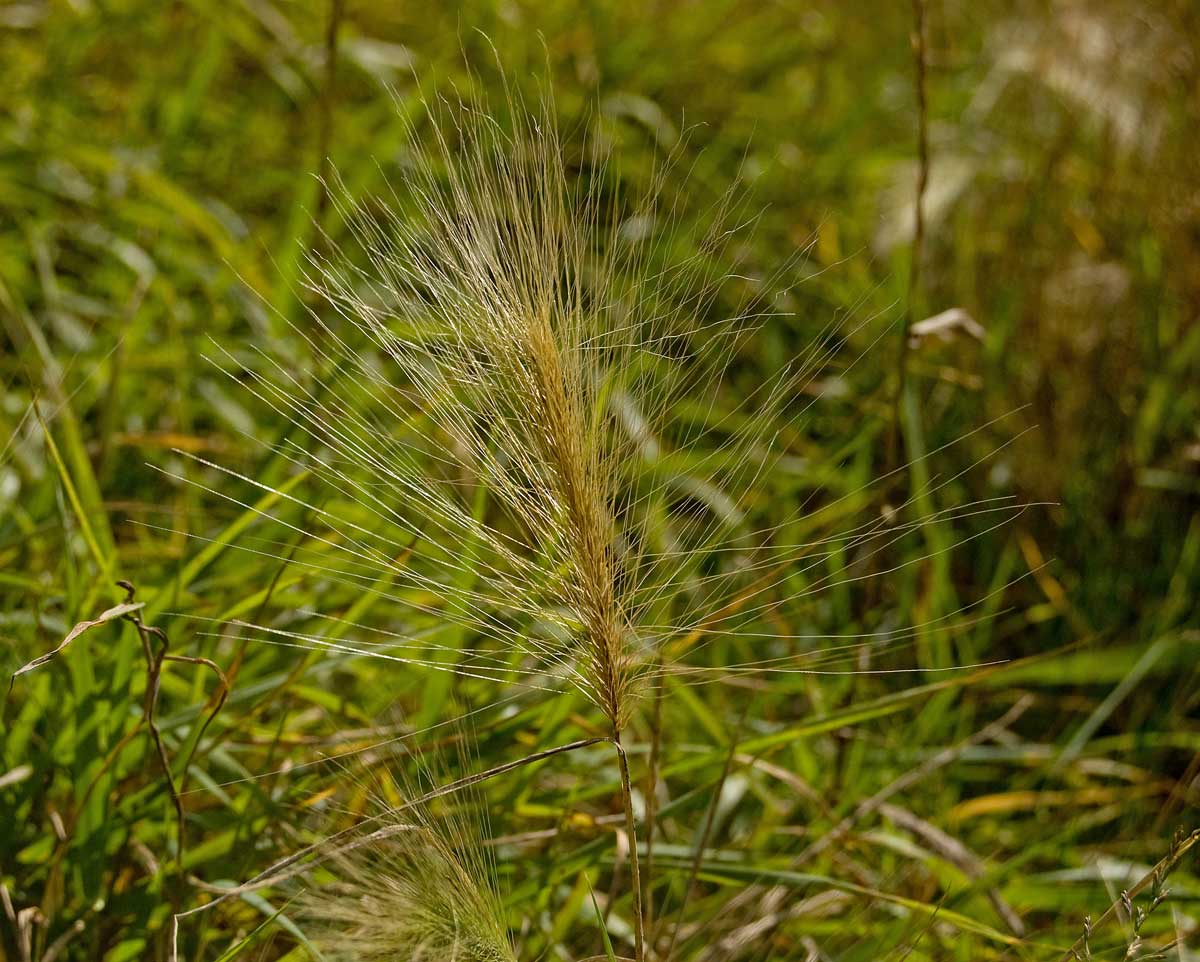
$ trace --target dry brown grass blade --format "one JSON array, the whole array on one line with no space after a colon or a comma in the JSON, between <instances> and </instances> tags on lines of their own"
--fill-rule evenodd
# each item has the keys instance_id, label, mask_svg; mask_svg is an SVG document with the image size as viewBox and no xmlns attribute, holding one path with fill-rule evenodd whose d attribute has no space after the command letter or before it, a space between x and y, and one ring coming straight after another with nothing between
<instances>
[{"instance_id":1,"label":"dry brown grass blade","mask_svg":"<svg viewBox=\"0 0 1200 962\"><path fill-rule=\"evenodd\" d=\"M998 734L1011 724L1033 704L1032 696L1024 695L1005 714L967 738L933 755L920 765L901 776L858 805L827 833L804 849L791 863L796 870L846 836L859 821L882 808L890 798L927 778L937 770L950 764L970 748L983 742ZM761 886L750 886L737 898L740 903L748 903L761 892L761 914L757 920L742 928L756 939L764 937L773 926L787 917L787 913L778 911L788 892L783 886L772 886L763 894Z\"/></svg>"},{"instance_id":2,"label":"dry brown grass blade","mask_svg":"<svg viewBox=\"0 0 1200 962\"><path fill-rule=\"evenodd\" d=\"M934 754L920 765L896 779L879 791L856 806L854 810L828 832L801 852L793 862L794 869L803 865L841 839L861 820L878 809L895 795L919 783L941 768L953 762L969 749L986 741L998 734L1018 719L1033 703L1033 696L1025 695L1020 698L1003 716L956 744Z\"/></svg>"},{"instance_id":3,"label":"dry brown grass blade","mask_svg":"<svg viewBox=\"0 0 1200 962\"><path fill-rule=\"evenodd\" d=\"M83 634L93 628L125 617L144 608L144 603L135 603L125 602L112 607L103 612L95 618L77 623L54 649L35 658L16 670L10 678L10 691L14 678L34 670L49 662Z\"/></svg>"},{"instance_id":4,"label":"dry brown grass blade","mask_svg":"<svg viewBox=\"0 0 1200 962\"><path fill-rule=\"evenodd\" d=\"M879 812L898 826L912 833L949 862L959 868L972 879L980 879L986 874L982 860L960 841L904 808L888 803L880 806ZM1024 923L995 887L988 887L987 894L990 902L1013 934L1022 938L1025 933Z\"/></svg>"}]
</instances>

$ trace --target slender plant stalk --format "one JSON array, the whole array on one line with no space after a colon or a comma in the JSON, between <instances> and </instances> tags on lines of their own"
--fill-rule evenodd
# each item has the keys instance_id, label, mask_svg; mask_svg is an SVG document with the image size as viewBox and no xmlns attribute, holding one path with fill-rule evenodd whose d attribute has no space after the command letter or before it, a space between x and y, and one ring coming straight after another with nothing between
<instances>
[{"instance_id":1,"label":"slender plant stalk","mask_svg":"<svg viewBox=\"0 0 1200 962\"><path fill-rule=\"evenodd\" d=\"M643 899L637 849L638 845L632 803L631 785L626 754L620 740L620 733L614 732L613 743L618 757L627 836L628 836L629 858L634 904L635 959L640 962L645 959L644 936Z\"/></svg>"},{"instance_id":2,"label":"slender plant stalk","mask_svg":"<svg viewBox=\"0 0 1200 962\"><path fill-rule=\"evenodd\" d=\"M912 40L914 55L914 79L918 112L917 123L917 178L914 202L914 228L905 306L898 350L896 390L893 400L892 430L889 435L889 463L893 466L899 464L899 441L902 403L907 381L907 365L910 331L914 318L916 296L919 290L925 231L924 199L928 183L929 167L928 134L926 11L925 0L912 0L914 22Z\"/></svg>"},{"instance_id":3,"label":"slender plant stalk","mask_svg":"<svg viewBox=\"0 0 1200 962\"><path fill-rule=\"evenodd\" d=\"M318 155L317 159L318 173L317 224L321 225L330 200L329 187L332 171L330 152L333 137L334 115L333 105L335 92L339 38L340 30L345 11L345 0L330 0L324 40L324 75L319 104Z\"/></svg>"},{"instance_id":4,"label":"slender plant stalk","mask_svg":"<svg viewBox=\"0 0 1200 962\"><path fill-rule=\"evenodd\" d=\"M646 853L644 879L646 885L644 911L645 917L644 921L647 931L652 931L654 920L654 908L651 890L653 871L653 849L657 810L657 784L662 742L662 707L665 684L662 675L662 659L660 655L655 664L655 675L656 681L647 777L646 812Z\"/></svg>"}]
</instances>

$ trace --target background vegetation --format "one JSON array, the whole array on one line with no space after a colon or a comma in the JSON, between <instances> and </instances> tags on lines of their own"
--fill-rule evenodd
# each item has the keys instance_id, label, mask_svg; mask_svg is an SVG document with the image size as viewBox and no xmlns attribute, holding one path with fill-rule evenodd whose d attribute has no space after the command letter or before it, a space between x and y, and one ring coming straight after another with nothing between
<instances>
[{"instance_id":1,"label":"background vegetation","mask_svg":"<svg viewBox=\"0 0 1200 962\"><path fill-rule=\"evenodd\" d=\"M664 189L686 227L730 189L758 217L721 255L716 313L771 308L772 316L732 359L723 395L730 411L833 326L837 336L808 388L816 403L771 425L787 455L737 508L747 530L783 521L794 540L824 540L816 568L790 573L756 630L800 636L815 674L745 675L697 685L674 681L634 717L632 763L643 806L652 731L663 732L652 892L664 939L679 913L677 957L701 959L1055 959L1196 826L1200 785L1200 230L1200 18L1193 4L928 2L926 12L928 179L919 281L909 296L919 124L910 6L891 3L372 3L32 0L0 6L0 666L7 675L125 597L117 578L134 583L144 619L186 660L159 662L157 637L124 620L90 629L53 661L14 679L0 727L0 959L166 958L171 914L211 898L201 884L229 885L374 811L411 753L440 746L445 779L598 732L579 697L518 701L474 714L468 752L447 727L393 740L489 700L483 684L435 685L424 672L254 642L233 623L240 618L338 640L356 623L473 643L405 601L346 588L330 554L326 573L288 562L316 521L275 498L276 523L240 506L272 497L183 457L188 451L274 485L291 483L267 446L293 431L201 355L263 346L308 385L328 372L287 325L323 308L300 283L305 255L345 240L343 213L319 189L327 155L354 203L383 195L405 168L404 119L422 115L413 72L426 92L500 88L497 68L532 96L548 74L569 148L593 122L613 141L618 190L645 192L656 161L675 155ZM608 901L621 808L603 745L480 786L500 892L520 958L579 959L603 951L594 896L619 953L628 952L630 900L619 878ZM306 932L287 908L295 879L182 920L179 949L184 959L304 957ZM1193 855L1182 857L1133 957L1194 932L1200 888ZM898 458L916 466L889 476L901 322L961 307L981 329L921 339L909 350ZM864 555L846 531L892 513L928 475L947 482L916 508L921 528L883 557ZM934 512L1006 495L1031 506L1008 524L931 519ZM1089 937L1093 957L1123 958L1136 933L1120 905ZM157 689L156 727L184 809L182 836L145 711ZM705 659L717 666L751 659L737 640L705 639ZM705 849L692 897L683 904L695 847ZM900 632L848 650L838 636Z\"/></svg>"}]
</instances>

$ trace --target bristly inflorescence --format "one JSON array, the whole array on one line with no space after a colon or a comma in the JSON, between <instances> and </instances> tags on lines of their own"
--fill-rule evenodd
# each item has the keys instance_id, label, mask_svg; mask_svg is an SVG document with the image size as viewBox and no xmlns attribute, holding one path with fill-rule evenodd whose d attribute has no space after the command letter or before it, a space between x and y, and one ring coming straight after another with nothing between
<instances>
[{"instance_id":1,"label":"bristly inflorescence","mask_svg":"<svg viewBox=\"0 0 1200 962\"><path fill-rule=\"evenodd\" d=\"M484 556L507 605L559 622L559 642L542 642L538 653L567 673L618 729L626 719L634 643L627 602L618 586L614 509L617 499L611 417L603 408L603 392L614 389L611 340L620 306L605 301L611 290L592 290L587 273L593 269L588 228L596 216L573 201L558 145L548 128L535 130L519 121L516 133L507 136L483 115L465 110L455 145L440 139L445 171L418 167L408 185L419 200L417 217L373 221L351 215L378 278L374 302L328 270L322 287L347 316L378 340L406 379L406 394L424 411L502 507L509 523L504 531L468 516L441 484L428 486L444 525L485 544ZM409 329L398 335L396 320Z\"/></svg>"},{"instance_id":2,"label":"bristly inflorescence","mask_svg":"<svg viewBox=\"0 0 1200 962\"><path fill-rule=\"evenodd\" d=\"M418 130L389 204L354 205L336 187L330 192L355 244L310 262L305 281L317 300L308 331L292 326L317 360L311 381L265 349L249 364L222 347L232 375L308 437L278 444L276 452L311 478L320 494L308 500L270 484L237 475L305 513L305 527L272 515L308 539L288 562L314 565L330 580L387 596L426 627L373 642L240 623L279 643L352 653L537 690L573 686L593 703L617 733L627 724L639 688L653 670L681 670L665 641L684 651L701 634L775 643L769 657L712 667L718 672L793 670L798 657L845 657L854 644L824 652L795 652L787 643L823 637L742 630L780 602L780 587L798 576L805 586L788 604L867 575L812 576L833 552L856 552L860 566L931 523L994 513L1004 525L1021 507L1004 497L902 521L899 510L814 542L788 543L779 535L795 515L757 533L743 530L742 498L778 456L769 427L805 413L795 393L836 349L822 337L770 380L731 403L721 393L722 376L744 337L769 313L714 308L725 275L708 258L736 233L728 194L706 217L704 237L691 237L682 258L647 238L670 233L677 211L660 193L662 174L627 197L595 143L568 159L548 102L533 110L514 97L499 111L458 103L430 105L426 148ZM468 632L443 643L419 631L448 624ZM825 506L833 519L856 504L857 490ZM918 506L947 481L931 482L899 508ZM895 641L895 631L851 637L870 643Z\"/></svg>"},{"instance_id":3,"label":"bristly inflorescence","mask_svg":"<svg viewBox=\"0 0 1200 962\"><path fill-rule=\"evenodd\" d=\"M334 880L310 887L301 898L302 914L309 920L313 940L325 958L350 962L391 962L401 959L411 962L516 962L501 908L486 862L470 827L456 813L433 814L420 804L407 807L400 822L394 818L366 839L330 860Z\"/></svg>"},{"instance_id":4,"label":"bristly inflorescence","mask_svg":"<svg viewBox=\"0 0 1200 962\"><path fill-rule=\"evenodd\" d=\"M627 196L596 143L568 159L549 102L534 110L514 98L500 111L458 103L429 105L429 148L413 128L411 151L388 204L355 205L335 186L330 193L355 242L311 262L304 277L317 302L308 331L292 325L319 365L310 381L266 349L248 364L221 348L232 375L308 437L279 444L277 454L308 474L320 493L309 501L249 477L243 479L306 512L309 540L288 561L316 566L331 580L385 594L430 623L465 627L469 645L385 633L381 642L331 640L323 634L256 626L270 641L367 655L479 679L553 690L572 684L620 731L665 641L703 632L786 642L787 637L746 633L738 626L780 602L771 596L786 579L821 568L830 551L856 551L863 562L923 528L930 518L877 517L825 541L789 544L777 537L790 518L770 530L744 531L741 500L778 454L767 435L784 411L792 422L809 407L795 394L836 349L822 336L771 380L731 404L721 393L722 376L741 342L769 312L714 308L724 275L708 257L738 234L728 194L704 218L704 237L691 236L682 259L652 238L671 235L678 202L662 199L663 172ZM1004 498L940 512L933 520L995 513L1005 524L1020 507ZM772 657L748 662L741 670L785 670L796 654L776 646ZM795 602L832 586L829 578L815 577ZM742 613L723 606L735 581ZM909 508L938 488L915 492Z\"/></svg>"},{"instance_id":5,"label":"bristly inflorescence","mask_svg":"<svg viewBox=\"0 0 1200 962\"><path fill-rule=\"evenodd\" d=\"M658 638L647 616L660 620L687 569L685 550L655 552L648 507L671 477L645 453L646 436L680 396L708 397L744 321L704 321L699 259L674 269L654 269L628 225L668 216L650 206L630 210L606 193L604 160L594 152L583 158L587 173L570 172L547 103L539 114L511 101L512 130L504 130L488 112L459 104L434 110L434 151L417 155L383 211L339 204L358 244L357 258L340 251L309 266L308 284L334 312L307 341L326 363L324 385L312 390L264 352L268 372L252 375L251 390L302 428L316 443L280 451L356 504L354 519L305 503L331 530L327 541L352 558L338 576L362 581L383 570L418 596L414 604L500 644L444 657L418 644L398 642L379 655L468 675L552 688L562 679L581 690L619 733ZM694 538L707 538L727 520L714 511L678 522ZM274 631L284 642L323 645L322 638ZM474 499L479 489L486 493L486 511Z\"/></svg>"}]
</instances>

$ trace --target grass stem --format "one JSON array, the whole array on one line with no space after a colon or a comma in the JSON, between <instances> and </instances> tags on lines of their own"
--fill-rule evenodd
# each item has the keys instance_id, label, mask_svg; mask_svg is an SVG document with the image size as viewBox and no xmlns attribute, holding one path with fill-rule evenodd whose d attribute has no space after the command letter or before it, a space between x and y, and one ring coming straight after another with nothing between
<instances>
[{"instance_id":1,"label":"grass stem","mask_svg":"<svg viewBox=\"0 0 1200 962\"><path fill-rule=\"evenodd\" d=\"M634 912L635 959L639 962L644 962L645 954L644 935L643 900L638 854L638 847L632 801L631 784L626 754L622 745L619 732L615 728L612 741L617 754L621 780L621 788L629 850L629 860L633 892Z\"/></svg>"}]
</instances>

